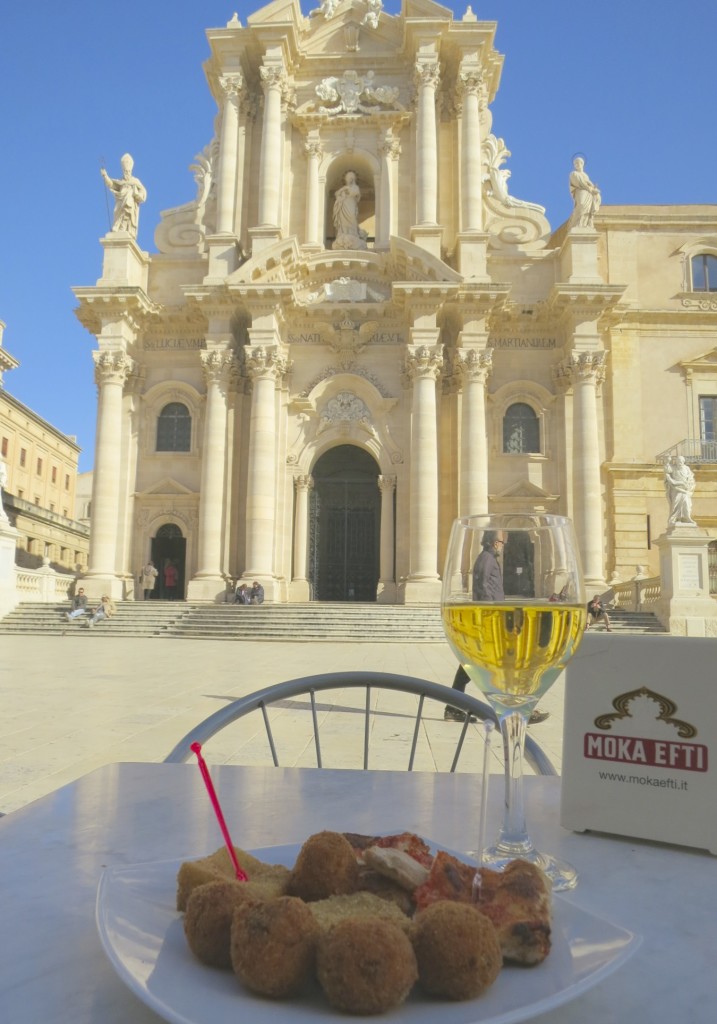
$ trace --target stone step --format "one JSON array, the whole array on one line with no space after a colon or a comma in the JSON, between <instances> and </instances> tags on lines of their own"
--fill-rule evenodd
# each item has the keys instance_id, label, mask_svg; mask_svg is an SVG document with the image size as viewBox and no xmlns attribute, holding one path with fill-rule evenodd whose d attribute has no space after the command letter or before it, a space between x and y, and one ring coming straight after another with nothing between
<instances>
[{"instance_id":1,"label":"stone step","mask_svg":"<svg viewBox=\"0 0 717 1024\"><path fill-rule=\"evenodd\" d=\"M111 622L100 622L95 630L98 634L111 630L112 635L130 637L163 637L266 642L290 638L301 642L340 641L441 643L444 639L439 610L435 607L365 604L316 603L243 607L230 604L215 605L152 601L121 603ZM68 605L24 603L0 621L0 633L29 635L70 633L79 630L90 632L81 619L68 624L65 615ZM665 630L653 614L618 611L611 613L611 624L615 633L664 634Z\"/></svg>"}]
</instances>

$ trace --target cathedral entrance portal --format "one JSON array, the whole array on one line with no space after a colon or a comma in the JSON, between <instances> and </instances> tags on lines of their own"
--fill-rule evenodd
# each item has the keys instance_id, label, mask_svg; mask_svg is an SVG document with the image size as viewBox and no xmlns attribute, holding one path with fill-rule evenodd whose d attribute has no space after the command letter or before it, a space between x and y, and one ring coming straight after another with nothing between
<instances>
[{"instance_id":1,"label":"cathedral entrance portal","mask_svg":"<svg viewBox=\"0 0 717 1024\"><path fill-rule=\"evenodd\" d=\"M157 585L152 593L152 597L163 600L184 600L185 589L186 538L183 537L181 530L176 524L165 524L159 528L151 543L151 558L158 570ZM165 568L171 564L176 570L176 585L172 587L168 585L171 581L171 575L165 579Z\"/></svg>"},{"instance_id":2,"label":"cathedral entrance portal","mask_svg":"<svg viewBox=\"0 0 717 1024\"><path fill-rule=\"evenodd\" d=\"M379 573L380 494L378 484L378 466L370 454L352 445L341 445L325 453L317 462L312 472L314 482L310 510L310 580L315 601L376 601Z\"/></svg>"}]
</instances>

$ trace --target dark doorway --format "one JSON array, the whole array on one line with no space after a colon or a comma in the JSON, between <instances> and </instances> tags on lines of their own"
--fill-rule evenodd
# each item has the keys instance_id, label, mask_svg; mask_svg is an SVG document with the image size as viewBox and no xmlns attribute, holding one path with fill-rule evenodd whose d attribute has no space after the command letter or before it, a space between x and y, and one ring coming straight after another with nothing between
<instances>
[{"instance_id":1,"label":"dark doorway","mask_svg":"<svg viewBox=\"0 0 717 1024\"><path fill-rule=\"evenodd\" d=\"M311 496L310 525L310 565L309 574L315 601L375 601L379 576L380 495L377 479L379 468L370 454L352 445L343 445L332 449L318 460L313 470L314 487Z\"/></svg>"},{"instance_id":2,"label":"dark doorway","mask_svg":"<svg viewBox=\"0 0 717 1024\"><path fill-rule=\"evenodd\" d=\"M503 577L505 595L525 597L531 597L535 595L534 573L534 548L527 534L517 531L509 534L503 550Z\"/></svg>"},{"instance_id":3,"label":"dark doorway","mask_svg":"<svg viewBox=\"0 0 717 1024\"><path fill-rule=\"evenodd\" d=\"M180 528L175 524L166 524L158 529L156 536L152 539L151 550L151 557L159 573L156 586L152 594L153 598L163 600L183 600L185 591L186 540L183 536ZM165 569L170 563L174 565L176 572L176 582L174 587L168 585L171 581L171 577L165 578Z\"/></svg>"}]
</instances>

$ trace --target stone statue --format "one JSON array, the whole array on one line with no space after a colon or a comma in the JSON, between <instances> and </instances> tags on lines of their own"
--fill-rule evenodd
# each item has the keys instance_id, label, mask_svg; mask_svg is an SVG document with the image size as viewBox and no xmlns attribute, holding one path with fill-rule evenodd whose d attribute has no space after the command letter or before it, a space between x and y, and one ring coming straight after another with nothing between
<instances>
[{"instance_id":1,"label":"stone statue","mask_svg":"<svg viewBox=\"0 0 717 1024\"><path fill-rule=\"evenodd\" d=\"M8 476L7 467L4 461L0 460L0 522L9 522L3 503L2 491L7 486Z\"/></svg>"},{"instance_id":2,"label":"stone statue","mask_svg":"<svg viewBox=\"0 0 717 1024\"><path fill-rule=\"evenodd\" d=\"M574 204L574 208L568 224L569 228L577 227L582 228L594 228L594 218L600 208L601 202L601 194L599 189L590 179L584 169L584 161L582 157L576 157L573 163L574 168L570 175L569 185Z\"/></svg>"},{"instance_id":3,"label":"stone statue","mask_svg":"<svg viewBox=\"0 0 717 1024\"><path fill-rule=\"evenodd\" d=\"M687 465L683 456L676 456L669 459L665 464L664 479L665 487L670 509L668 521L668 526L681 525L693 526L697 525L692 518L692 497L695 487L695 479L691 469Z\"/></svg>"},{"instance_id":4,"label":"stone statue","mask_svg":"<svg viewBox=\"0 0 717 1024\"><path fill-rule=\"evenodd\" d=\"M121 158L121 164L123 176L119 179L111 179L105 169L101 167L101 173L106 184L115 197L114 217L112 231L125 231L134 237L137 235L139 207L147 198L146 190L140 181L132 175L134 161L128 153Z\"/></svg>"},{"instance_id":5,"label":"stone statue","mask_svg":"<svg viewBox=\"0 0 717 1024\"><path fill-rule=\"evenodd\" d=\"M354 171L348 171L344 176L344 184L336 191L333 212L333 220L336 232L333 249L367 249L367 233L358 226L358 213L361 194L359 189Z\"/></svg>"},{"instance_id":6,"label":"stone statue","mask_svg":"<svg viewBox=\"0 0 717 1024\"><path fill-rule=\"evenodd\" d=\"M383 8L383 4L382 0L367 0L368 9L361 23L363 25L367 25L375 29L377 28L381 12Z\"/></svg>"}]
</instances>

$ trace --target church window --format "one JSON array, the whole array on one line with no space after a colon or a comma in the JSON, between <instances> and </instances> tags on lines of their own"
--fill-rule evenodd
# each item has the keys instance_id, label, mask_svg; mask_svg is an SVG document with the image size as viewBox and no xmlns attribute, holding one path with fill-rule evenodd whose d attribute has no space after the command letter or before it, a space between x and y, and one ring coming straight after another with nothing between
<instances>
[{"instance_id":1,"label":"church window","mask_svg":"<svg viewBox=\"0 0 717 1024\"><path fill-rule=\"evenodd\" d=\"M515 403L506 410L503 421L503 452L509 454L540 453L540 434L538 418L531 406L525 403Z\"/></svg>"},{"instance_id":2,"label":"church window","mask_svg":"<svg viewBox=\"0 0 717 1024\"><path fill-rule=\"evenodd\" d=\"M713 292L717 291L717 256L708 254L701 254L693 257L691 261L692 271L692 286L694 291L702 291Z\"/></svg>"},{"instance_id":3,"label":"church window","mask_svg":"<svg viewBox=\"0 0 717 1024\"><path fill-rule=\"evenodd\" d=\"M177 402L166 405L162 410L157 420L157 438L156 451L186 452L190 451L191 431L191 416L186 406Z\"/></svg>"}]
</instances>

